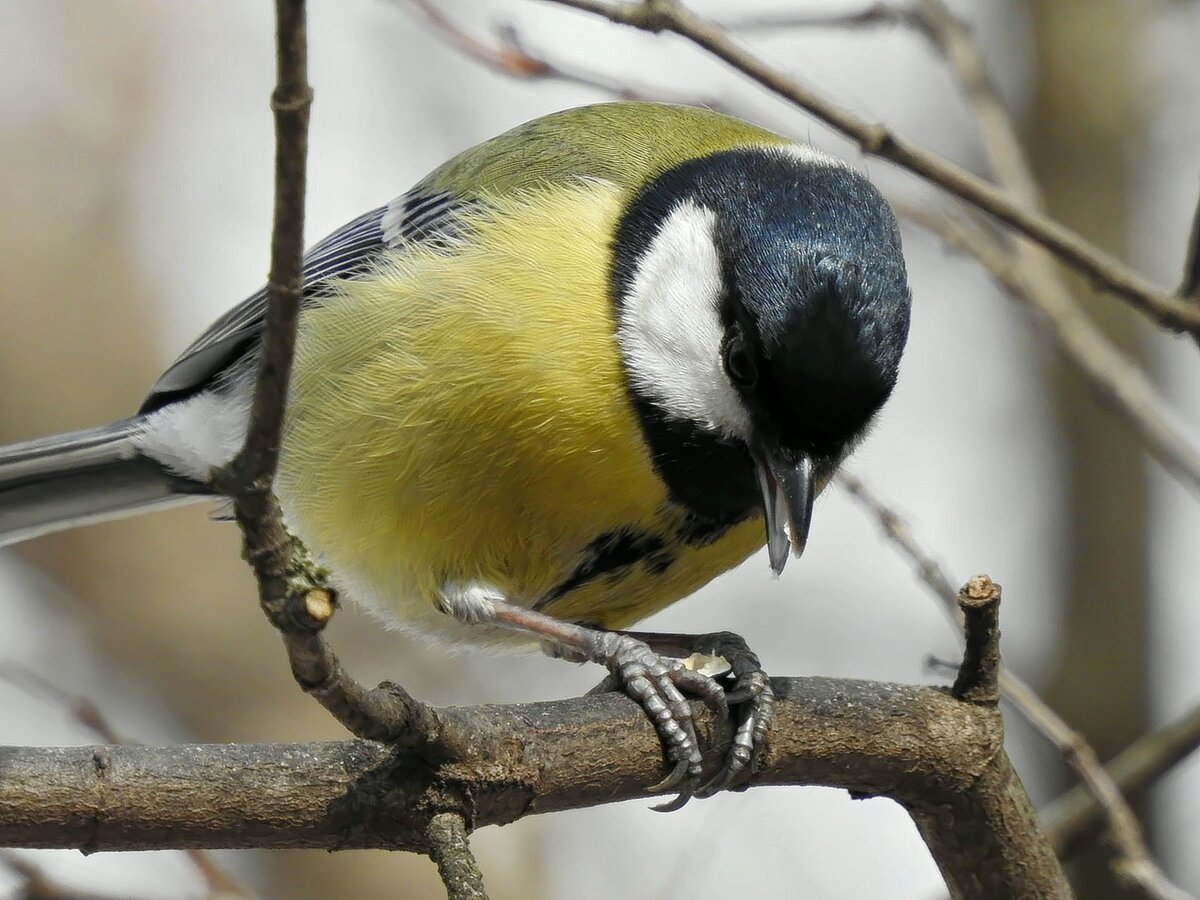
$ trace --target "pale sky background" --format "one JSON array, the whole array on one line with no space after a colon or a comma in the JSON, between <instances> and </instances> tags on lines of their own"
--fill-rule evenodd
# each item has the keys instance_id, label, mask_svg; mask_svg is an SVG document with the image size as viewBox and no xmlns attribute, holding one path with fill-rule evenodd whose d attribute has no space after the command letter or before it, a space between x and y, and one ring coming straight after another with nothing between
<instances>
[{"instance_id":1,"label":"pale sky background","mask_svg":"<svg viewBox=\"0 0 1200 900\"><path fill-rule=\"evenodd\" d=\"M1059 463L1032 359L1043 353L1022 307L998 293L976 267L916 233L905 233L915 303L912 334L898 392L851 468L900 509L957 580L985 571L1004 584L1005 660L1034 681L1053 662L1057 633ZM130 209L128 237L155 296L160 362L165 363L210 320L263 282L269 226L272 124L266 105L273 78L271 4L240 0L126 0L113 58L129 40L145 52L144 119L132 150L113 159L107 185ZM488 880L519 880L532 859L545 897L809 896L819 898L933 898L942 882L907 815L888 800L851 801L844 793L825 789L758 789L698 803L667 817L632 803L530 820L474 836ZM315 0L311 4L311 81L316 89L311 141L308 239L313 242L365 209L386 202L451 154L532 117L605 97L574 85L513 83L468 61L429 35L398 1ZM741 632L773 673L928 682L924 658L955 655L955 638L937 607L856 506L836 492L820 499L805 560L772 581L764 554L647 623L647 629ZM836 101L971 166L981 163L964 108L941 64L910 34L883 28L860 34L814 33L758 41L767 56ZM727 98L770 125L850 158L895 195L927 196L905 179L675 41L618 30L534 3L460 0L443 4L447 13L482 34L491 22L514 21L532 48L634 81ZM1158 284L1175 283L1198 180L1195 148L1200 145L1200 64L1194 57L1200 9L1169 12L1145 36L1148 84L1172 84L1153 96L1153 128L1138 160L1137 231L1129 235L1128 258ZM189 729L156 694L155 684L129 677L90 648L86 624L73 618L72 604L5 554L0 569L0 653L62 680L69 690L114 698L112 716L140 740L189 740ZM58 31L86 2L0 1L0 143L25 121L48 115L64 129L51 153L73 144L103 152L110 87L77 83ZM1155 549L1155 716L1165 721L1200 701L1200 604L1195 603L1196 498L1155 469L1152 543ZM565 696L588 688L602 673L546 658L460 658L461 676L430 686L426 699L462 704ZM175 854L81 857L63 853L50 862L89 888L145 897L197 897L195 877ZM1178 883L1199 893L1200 768L1194 759L1168 781L1173 798L1160 812L1163 859ZM1027 24L1016 3L969 4L1004 92L1017 109L1029 98ZM34 743L89 741L60 712L38 707L0 683L0 742ZM1193 344L1156 340L1156 375L1200 441L1200 364ZM396 638L394 651L350 660L364 678L408 679L413 661ZM53 179L26 182L8 170L9 192L61 190ZM1015 725L1011 750L1019 768L1034 758L1025 731ZM233 854L233 866L253 884L259 862L250 854ZM262 679L289 680L282 658L264 659ZM1048 800L1049 784L1022 768L1035 799ZM730 9L734 4L695 3L699 10ZM756 10L797 5L758 0ZM104 49L111 38L100 26L94 40Z\"/></svg>"}]
</instances>

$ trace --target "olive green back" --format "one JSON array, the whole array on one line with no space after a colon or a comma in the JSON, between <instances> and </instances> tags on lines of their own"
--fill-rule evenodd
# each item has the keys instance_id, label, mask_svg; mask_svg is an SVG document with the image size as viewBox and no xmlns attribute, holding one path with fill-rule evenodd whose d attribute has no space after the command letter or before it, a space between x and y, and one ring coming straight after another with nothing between
<instances>
[{"instance_id":1,"label":"olive green back","mask_svg":"<svg viewBox=\"0 0 1200 900\"><path fill-rule=\"evenodd\" d=\"M446 192L461 198L505 195L569 181L591 178L601 179L632 190L676 164L692 158L741 146L786 145L791 141L732 117L693 107L628 101L595 105L563 111L528 122L464 152L441 166L419 184L417 191Z\"/></svg>"}]
</instances>

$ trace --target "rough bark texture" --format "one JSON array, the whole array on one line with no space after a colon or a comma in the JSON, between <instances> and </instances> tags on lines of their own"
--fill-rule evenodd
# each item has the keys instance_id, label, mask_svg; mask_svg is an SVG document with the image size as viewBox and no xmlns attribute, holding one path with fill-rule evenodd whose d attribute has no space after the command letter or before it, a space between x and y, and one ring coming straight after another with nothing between
<instances>
[{"instance_id":1,"label":"rough bark texture","mask_svg":"<svg viewBox=\"0 0 1200 900\"><path fill-rule=\"evenodd\" d=\"M27 847L75 847L86 851L160 848L387 848L429 852L428 825L438 813L459 812L471 829L536 814L649 796L645 787L662 777L660 740L642 711L624 696L612 694L547 703L440 710L439 715L478 739L464 758L435 765L411 750L363 741L306 744L0 748L0 844ZM963 702L936 688L817 678L773 680L779 709L755 784L827 785L895 799L913 814L956 897L1069 897L1069 889L1002 749L1003 726L996 708ZM712 766L721 759L730 735L713 733L712 719L698 706L697 715Z\"/></svg>"}]
</instances>

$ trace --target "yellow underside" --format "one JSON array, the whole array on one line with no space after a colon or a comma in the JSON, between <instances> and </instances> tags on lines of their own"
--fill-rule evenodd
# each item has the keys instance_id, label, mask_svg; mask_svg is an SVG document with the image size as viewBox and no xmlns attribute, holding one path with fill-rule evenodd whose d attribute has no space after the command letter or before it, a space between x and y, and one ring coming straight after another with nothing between
<instances>
[{"instance_id":1,"label":"yellow underside","mask_svg":"<svg viewBox=\"0 0 1200 900\"><path fill-rule=\"evenodd\" d=\"M443 585L481 582L496 587L513 601L530 605L570 574L584 549L602 533L630 527L669 538L676 515L653 468L623 381L608 290L609 240L621 201L619 189L602 182L589 182L496 202L468 244L451 250L419 247L395 254L372 279L344 282L335 296L302 316L278 485L291 525L347 583L400 620L425 629L454 626L433 605ZM761 519L754 517L705 547L672 547L679 557L662 575L636 565L621 578L601 579L570 593L546 610L561 618L623 628L686 595L751 554L764 540Z\"/></svg>"}]
</instances>

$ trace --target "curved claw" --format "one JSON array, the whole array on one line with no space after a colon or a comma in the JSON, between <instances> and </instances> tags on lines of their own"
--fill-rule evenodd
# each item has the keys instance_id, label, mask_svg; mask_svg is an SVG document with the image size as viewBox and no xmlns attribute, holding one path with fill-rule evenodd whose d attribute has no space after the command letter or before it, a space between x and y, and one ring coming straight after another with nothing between
<instances>
[{"instance_id":1,"label":"curved claw","mask_svg":"<svg viewBox=\"0 0 1200 900\"><path fill-rule=\"evenodd\" d=\"M703 799L727 789L744 770L757 771L763 743L773 717L774 697L769 681L756 656L739 636L726 633L714 636L717 650L730 664L735 681L726 695L727 702L732 706L742 707L728 755L722 768L708 781L694 790L695 797Z\"/></svg>"},{"instance_id":2,"label":"curved claw","mask_svg":"<svg viewBox=\"0 0 1200 900\"><path fill-rule=\"evenodd\" d=\"M653 793L659 793L671 790L679 786L687 775L689 766L687 759L680 759L676 763L671 772L664 778L660 781L649 787L648 790ZM660 810L660 807L654 807L655 810Z\"/></svg>"},{"instance_id":3,"label":"curved claw","mask_svg":"<svg viewBox=\"0 0 1200 900\"><path fill-rule=\"evenodd\" d=\"M598 632L589 657L607 666L611 674L590 693L619 688L640 704L653 723L661 739L672 770L649 790L657 793L679 789L679 794L670 801L653 808L664 813L682 808L693 797L706 798L728 788L742 772L757 770L762 746L773 715L774 694L757 658L739 635L724 633L699 637L671 636L676 647L682 637L708 653L723 656L729 664L733 682L728 692L714 678L686 668L680 661L659 655L648 642L656 636L646 635L647 641L620 632ZM699 742L691 709L682 691L698 697L722 722L731 719L731 705L740 707L730 751L723 765L710 780L696 788L701 769Z\"/></svg>"},{"instance_id":4,"label":"curved claw","mask_svg":"<svg viewBox=\"0 0 1200 900\"><path fill-rule=\"evenodd\" d=\"M666 813L673 812L683 808L695 794L693 790L685 786L676 797L671 800L658 805L652 806L651 810L655 812Z\"/></svg>"}]
</instances>

